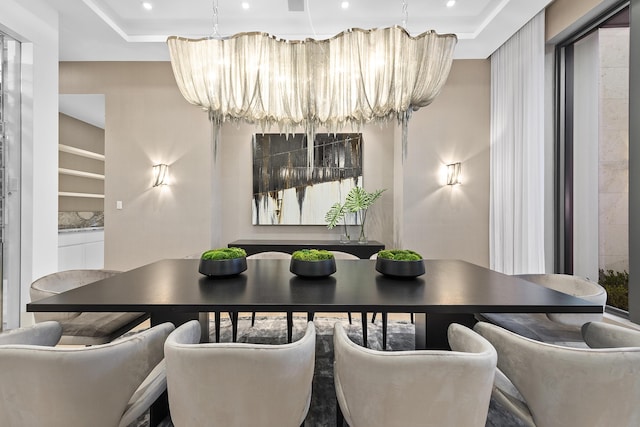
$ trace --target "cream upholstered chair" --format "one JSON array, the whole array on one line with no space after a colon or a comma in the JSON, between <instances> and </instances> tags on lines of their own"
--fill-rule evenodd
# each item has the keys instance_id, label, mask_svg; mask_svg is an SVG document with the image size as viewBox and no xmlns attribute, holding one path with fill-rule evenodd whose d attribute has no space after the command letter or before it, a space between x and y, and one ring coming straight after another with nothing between
<instances>
[{"instance_id":1,"label":"cream upholstered chair","mask_svg":"<svg viewBox=\"0 0 640 427\"><path fill-rule=\"evenodd\" d=\"M356 260L360 259L359 257L350 253L339 251L329 251L333 254L335 259L350 260Z\"/></svg>"},{"instance_id":2,"label":"cream upholstered chair","mask_svg":"<svg viewBox=\"0 0 640 427\"><path fill-rule=\"evenodd\" d=\"M228 427L258 425L264 427L286 427L301 426L308 412L311 398L315 351L315 329L312 322L308 323L305 335L299 340L290 344L276 345L234 343L198 343L200 335L200 324L196 321L190 321L176 329L167 340L165 348L169 402L172 422L177 427L216 425Z\"/></svg>"},{"instance_id":3,"label":"cream upholstered chair","mask_svg":"<svg viewBox=\"0 0 640 427\"><path fill-rule=\"evenodd\" d=\"M604 344L621 348L576 348L553 345L526 338L486 322L479 322L473 328L493 344L498 354L498 364L493 395L496 400L530 426L547 427L574 426L640 426L640 349L637 345L640 339L640 333L620 332L621 327L602 323L598 325L586 323L585 327L585 339L588 344ZM627 338L636 335L632 340Z\"/></svg>"},{"instance_id":4,"label":"cream upholstered chair","mask_svg":"<svg viewBox=\"0 0 640 427\"><path fill-rule=\"evenodd\" d=\"M382 330L383 343L382 348L386 350L387 336L387 319L388 317L386 312L381 313L383 327ZM369 259L372 260L377 260L379 254L375 253L376 254L371 255ZM376 313L372 313L371 323L375 323ZM410 320L413 325L414 322L414 314L410 312Z\"/></svg>"},{"instance_id":5,"label":"cream upholstered chair","mask_svg":"<svg viewBox=\"0 0 640 427\"><path fill-rule=\"evenodd\" d=\"M266 252L261 252L250 255L247 256L247 259L289 259L291 258L291 254L285 252L273 251L264 251Z\"/></svg>"},{"instance_id":6,"label":"cream upholstered chair","mask_svg":"<svg viewBox=\"0 0 640 427\"><path fill-rule=\"evenodd\" d=\"M599 284L588 279L573 275L559 274L527 274L515 276L523 279L546 287L567 294L601 305L604 311L607 299L607 294L605 289ZM598 321L602 321L604 313L580 313L576 314L560 313L546 313L547 317L553 321L562 324L579 327L587 322Z\"/></svg>"},{"instance_id":7,"label":"cream upholstered chair","mask_svg":"<svg viewBox=\"0 0 640 427\"><path fill-rule=\"evenodd\" d=\"M51 313L47 312L34 312L35 322L52 321L58 321L61 325L63 330L60 344L87 345L103 344L109 342L127 332L149 318L149 314L137 312L128 313L75 312ZM96 270L67 270L43 276L32 283L30 289L31 301L36 301L48 297L116 275L119 271L95 269Z\"/></svg>"},{"instance_id":8,"label":"cream upholstered chair","mask_svg":"<svg viewBox=\"0 0 640 427\"><path fill-rule=\"evenodd\" d=\"M247 256L247 259L291 259L291 254L285 252L273 251L264 251L266 252L261 252ZM252 312L251 325L253 327L255 323L256 312ZM292 315L288 314L287 317L287 322L293 322Z\"/></svg>"},{"instance_id":9,"label":"cream upholstered chair","mask_svg":"<svg viewBox=\"0 0 640 427\"><path fill-rule=\"evenodd\" d=\"M488 412L496 364L496 352L486 340L464 326L453 324L448 328L448 340L453 351L426 350L416 351L377 351L361 347L351 341L340 324L336 323L334 327L334 379L338 404L337 413L337 426L342 426L342 417L352 427L413 426L464 427L485 426Z\"/></svg>"},{"instance_id":10,"label":"cream upholstered chair","mask_svg":"<svg viewBox=\"0 0 640 427\"><path fill-rule=\"evenodd\" d=\"M237 334L237 330L238 312L227 312L232 325L232 341L236 341ZM200 252L195 254L191 254L183 257L183 259L200 259L203 252ZM219 325L220 319L220 312L214 312L215 320ZM219 328L217 328L215 337L216 343L219 339L218 332ZM252 327L253 325L253 318L252 320Z\"/></svg>"},{"instance_id":11,"label":"cream upholstered chair","mask_svg":"<svg viewBox=\"0 0 640 427\"><path fill-rule=\"evenodd\" d=\"M581 328L583 337L585 341L590 348L605 348L628 347L636 347L640 348L640 330L636 330L616 325L599 322L587 322Z\"/></svg>"},{"instance_id":12,"label":"cream upholstered chair","mask_svg":"<svg viewBox=\"0 0 640 427\"><path fill-rule=\"evenodd\" d=\"M475 316L478 320L492 323L526 337L540 341L565 345L584 346L580 329L581 324L591 321L602 321L603 313L580 313L574 314L560 313L482 313ZM562 274L528 274L515 276L542 286L602 305L604 311L607 298L606 290L597 283L581 277Z\"/></svg>"},{"instance_id":13,"label":"cream upholstered chair","mask_svg":"<svg viewBox=\"0 0 640 427\"><path fill-rule=\"evenodd\" d=\"M146 411L149 407L166 389L166 380L163 358L163 347L165 339L174 328L172 324L166 323L108 344L77 348L24 345L0 345L0 410L3 426L15 427L32 426L65 427L86 426L101 427L128 426Z\"/></svg>"},{"instance_id":14,"label":"cream upholstered chair","mask_svg":"<svg viewBox=\"0 0 640 427\"><path fill-rule=\"evenodd\" d=\"M0 333L0 346L5 345L29 345L50 346L54 346L59 342L62 332L62 328L58 322L52 321L46 321L32 326L19 328Z\"/></svg>"}]
</instances>

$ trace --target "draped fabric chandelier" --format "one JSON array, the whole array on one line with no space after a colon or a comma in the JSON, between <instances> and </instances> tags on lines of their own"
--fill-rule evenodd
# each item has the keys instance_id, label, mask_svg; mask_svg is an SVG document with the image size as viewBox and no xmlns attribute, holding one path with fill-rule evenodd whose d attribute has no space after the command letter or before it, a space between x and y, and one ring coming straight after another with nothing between
<instances>
[{"instance_id":1,"label":"draped fabric chandelier","mask_svg":"<svg viewBox=\"0 0 640 427\"><path fill-rule=\"evenodd\" d=\"M263 131L276 125L281 133L292 133L301 126L307 135L309 167L313 167L313 143L315 131L320 128L332 133L349 126L355 129L366 123L397 119L403 126L403 152L406 153L407 124L412 112L431 103L442 89L451 68L453 51L457 40L454 34L440 35L430 30L413 38L400 26L371 30L349 29L327 40L308 39L297 41L279 39L269 34L258 32L241 33L227 38L220 37L214 24L214 36L195 40L171 35L167 41L173 70L179 89L187 101L206 110L214 127L214 148L217 144L220 126L227 121L241 121L259 125Z\"/></svg>"}]
</instances>

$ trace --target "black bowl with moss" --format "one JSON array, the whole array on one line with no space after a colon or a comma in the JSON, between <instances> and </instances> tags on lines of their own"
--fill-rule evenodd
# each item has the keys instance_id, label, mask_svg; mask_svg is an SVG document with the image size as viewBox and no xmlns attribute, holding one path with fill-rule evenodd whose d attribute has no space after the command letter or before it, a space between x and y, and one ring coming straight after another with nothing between
<instances>
[{"instance_id":1,"label":"black bowl with moss","mask_svg":"<svg viewBox=\"0 0 640 427\"><path fill-rule=\"evenodd\" d=\"M290 264L290 271L298 276L311 278L318 277L326 277L336 272L336 267L334 255L330 251L313 249L304 249L293 252Z\"/></svg>"},{"instance_id":2,"label":"black bowl with moss","mask_svg":"<svg viewBox=\"0 0 640 427\"><path fill-rule=\"evenodd\" d=\"M421 255L411 250L392 249L379 251L377 255L376 270L386 276L397 278L414 278L419 276L425 274L425 266L424 261Z\"/></svg>"},{"instance_id":3,"label":"black bowl with moss","mask_svg":"<svg viewBox=\"0 0 640 427\"><path fill-rule=\"evenodd\" d=\"M201 256L199 266L199 271L201 274L213 277L221 277L237 275L247 269L246 256L245 250L237 247L226 248L212 249L204 252Z\"/></svg>"}]
</instances>

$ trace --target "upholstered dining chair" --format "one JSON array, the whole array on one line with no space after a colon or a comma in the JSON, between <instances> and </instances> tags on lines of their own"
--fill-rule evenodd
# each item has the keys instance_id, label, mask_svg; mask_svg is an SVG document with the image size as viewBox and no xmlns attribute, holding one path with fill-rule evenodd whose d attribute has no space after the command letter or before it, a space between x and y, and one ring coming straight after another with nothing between
<instances>
[{"instance_id":1,"label":"upholstered dining chair","mask_svg":"<svg viewBox=\"0 0 640 427\"><path fill-rule=\"evenodd\" d=\"M559 344L579 346L583 345L580 327L585 323L591 321L601 321L604 317L602 313L578 313L574 314L564 313L480 313L475 316L480 321L486 321L497 325L526 337L540 341ZM606 290L600 285L588 279L576 276L563 274L526 274L514 276L542 286L602 305L603 311L606 305L607 295Z\"/></svg>"},{"instance_id":2,"label":"upholstered dining chair","mask_svg":"<svg viewBox=\"0 0 640 427\"><path fill-rule=\"evenodd\" d=\"M266 251L257 253L247 256L247 259L285 259L283 260L291 259L291 254L285 252L273 251ZM251 326L254 327L255 321L256 313L252 312L251 322ZM287 313L287 322L292 324L293 320L292 319L292 314Z\"/></svg>"},{"instance_id":3,"label":"upholstered dining chair","mask_svg":"<svg viewBox=\"0 0 640 427\"><path fill-rule=\"evenodd\" d=\"M381 313L382 323L382 348L386 350L387 338L387 329L388 317L386 312ZM370 255L370 260L377 260L378 256L377 253ZM372 313L371 322L372 324L375 323L376 313ZM409 312L410 316L410 320L413 325L414 322L414 314Z\"/></svg>"},{"instance_id":4,"label":"upholstered dining chair","mask_svg":"<svg viewBox=\"0 0 640 427\"><path fill-rule=\"evenodd\" d=\"M54 313L42 312L34 312L34 318L36 322L51 321L59 322L63 330L60 344L83 345L93 345L107 343L127 332L149 318L149 314L138 312L125 313L75 312ZM48 297L116 275L120 271L96 269L89 269L85 270L70 270L53 273L42 277L32 283L30 289L30 296L32 302Z\"/></svg>"},{"instance_id":5,"label":"upholstered dining chair","mask_svg":"<svg viewBox=\"0 0 640 427\"><path fill-rule=\"evenodd\" d=\"M76 348L26 345L0 345L0 412L3 426L14 427L34 426L63 427L87 426L100 427L128 426L147 411L150 406L166 389L163 346L166 338L174 328L171 323L165 323L107 344Z\"/></svg>"},{"instance_id":6,"label":"upholstered dining chair","mask_svg":"<svg viewBox=\"0 0 640 427\"><path fill-rule=\"evenodd\" d=\"M62 327L58 322L52 321L46 321L32 326L24 327L6 331L0 332L0 346L5 345L27 345L54 346L59 342L62 332Z\"/></svg>"},{"instance_id":7,"label":"upholstered dining chair","mask_svg":"<svg viewBox=\"0 0 640 427\"><path fill-rule=\"evenodd\" d=\"M587 322L581 328L582 334L585 341L590 348L605 348L628 347L636 347L640 348L640 330L602 322Z\"/></svg>"},{"instance_id":8,"label":"upholstered dining chair","mask_svg":"<svg viewBox=\"0 0 640 427\"><path fill-rule=\"evenodd\" d=\"M498 355L498 366L493 393L494 398L528 426L547 427L574 426L640 426L640 349L637 345L640 340L640 333L622 330L620 326L590 323L583 326L586 344L607 348L575 348L544 343L524 337L486 322L478 322L473 329L483 336L496 348Z\"/></svg>"},{"instance_id":9,"label":"upholstered dining chair","mask_svg":"<svg viewBox=\"0 0 640 427\"><path fill-rule=\"evenodd\" d=\"M562 274L525 274L515 276L523 279L551 289L584 299L593 303L597 303L603 307L603 311L599 313L578 313L574 314L566 313L547 313L546 316L551 320L558 323L573 326L580 327L587 322L602 321L607 299L607 293L605 289L597 283L586 278L572 275Z\"/></svg>"},{"instance_id":10,"label":"upholstered dining chair","mask_svg":"<svg viewBox=\"0 0 640 427\"><path fill-rule=\"evenodd\" d=\"M362 347L351 341L340 324L336 323L334 327L334 380L338 404L337 411L337 426L342 427L344 420L352 427L404 426L473 427L485 426L488 412L496 364L496 352L486 340L468 328L457 324L450 324L448 331L448 340L453 351L428 350L414 351L377 351Z\"/></svg>"},{"instance_id":11,"label":"upholstered dining chair","mask_svg":"<svg viewBox=\"0 0 640 427\"><path fill-rule=\"evenodd\" d=\"M177 427L216 425L228 427L243 427L253 425L265 427L287 427L300 426L304 421L310 406L315 357L315 328L313 322L309 322L304 336L299 340L290 344L278 345L236 343L198 343L200 335L200 324L196 321L190 321L177 328L166 341L165 348L169 403L172 422Z\"/></svg>"}]
</instances>

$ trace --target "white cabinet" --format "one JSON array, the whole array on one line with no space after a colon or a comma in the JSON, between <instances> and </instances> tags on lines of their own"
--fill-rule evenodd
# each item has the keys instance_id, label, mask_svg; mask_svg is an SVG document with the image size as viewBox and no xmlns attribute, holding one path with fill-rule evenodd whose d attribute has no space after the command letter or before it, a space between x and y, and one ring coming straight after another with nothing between
<instances>
[{"instance_id":1,"label":"white cabinet","mask_svg":"<svg viewBox=\"0 0 640 427\"><path fill-rule=\"evenodd\" d=\"M61 271L75 269L100 269L104 268L104 231L101 227L94 229L86 229L64 230L59 232L58 251L58 270Z\"/></svg>"}]
</instances>

